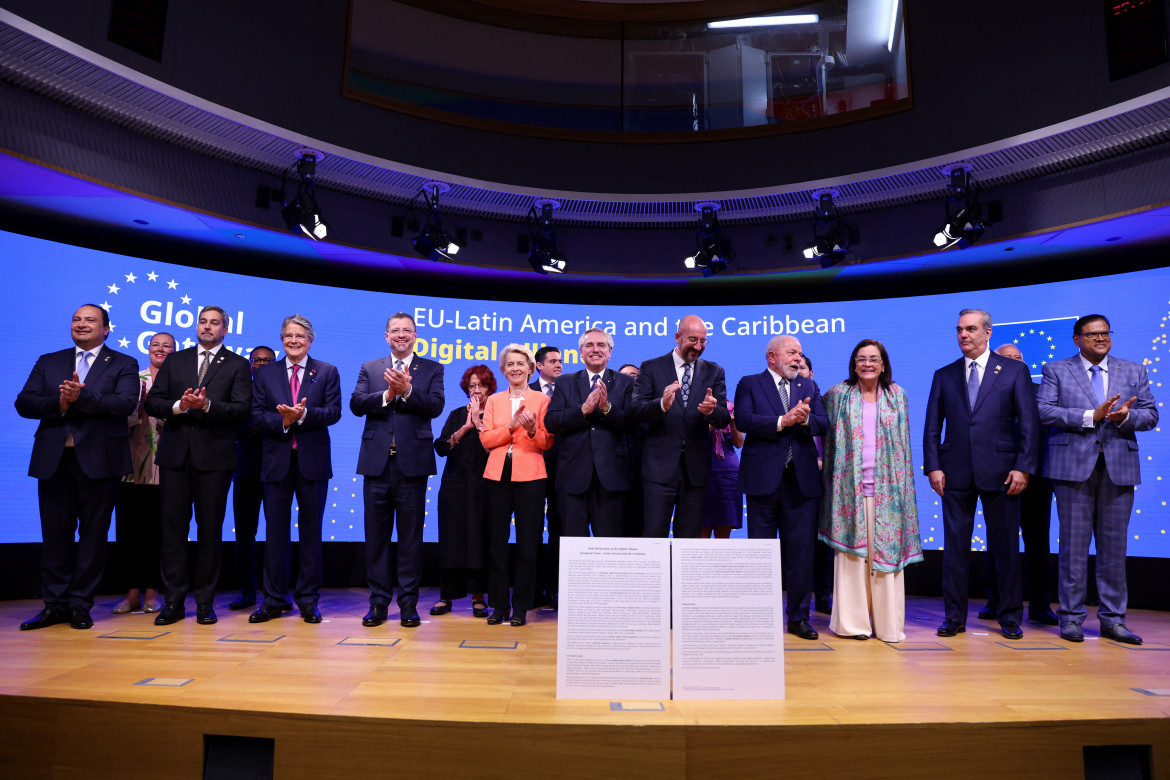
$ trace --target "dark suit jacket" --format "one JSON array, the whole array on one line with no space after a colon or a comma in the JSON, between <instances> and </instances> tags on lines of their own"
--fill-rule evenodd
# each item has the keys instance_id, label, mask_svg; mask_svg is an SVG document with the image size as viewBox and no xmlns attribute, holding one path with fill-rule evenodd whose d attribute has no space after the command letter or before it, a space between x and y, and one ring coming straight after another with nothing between
<instances>
[{"instance_id":1,"label":"dark suit jacket","mask_svg":"<svg viewBox=\"0 0 1170 780\"><path fill-rule=\"evenodd\" d=\"M965 488L972 485L983 491L1006 491L1004 482L1011 469L1030 474L1037 473L1039 445L1039 415L1027 366L1022 362L1001 357L991 352L974 408L970 408L966 384L965 357L936 371L928 399L924 431L924 471L943 470L948 487Z\"/></svg>"},{"instance_id":2,"label":"dark suit jacket","mask_svg":"<svg viewBox=\"0 0 1170 780\"><path fill-rule=\"evenodd\" d=\"M679 463L680 455L684 456L688 478L693 485L706 485L709 479L713 447L708 425L718 428L726 427L731 419L727 409L724 371L718 364L701 359L697 360L694 367L688 406L683 408L681 392L676 393L672 407L664 414L660 403L664 388L678 380L672 353L644 361L634 387L629 417L632 422L647 422L648 427L643 449L642 472L644 481L663 483L671 479ZM697 409L709 386L717 400L717 405L710 415L702 416Z\"/></svg>"},{"instance_id":3,"label":"dark suit jacket","mask_svg":"<svg viewBox=\"0 0 1170 780\"><path fill-rule=\"evenodd\" d=\"M801 493L809 499L823 494L822 476L817 464L817 448L813 437L827 435L828 421L818 387L812 379L798 376L790 382L789 393L790 407L808 397L810 408L808 425L787 426L781 431L776 431L778 418L784 414L778 389L771 374L766 369L763 373L744 376L738 383L735 395L735 412L736 426L746 437L740 460L738 490L752 496L770 496L779 486L788 445L792 445L793 465Z\"/></svg>"},{"instance_id":4,"label":"dark suit jacket","mask_svg":"<svg viewBox=\"0 0 1170 780\"><path fill-rule=\"evenodd\" d=\"M441 414L444 406L443 365L411 354L409 365L412 386L409 398L404 401L396 396L389 405L383 406L383 394L389 388L383 373L394 364L390 356L366 362L361 368L358 380L350 400L350 408L353 415L366 417L357 465L357 473L366 476L380 476L384 471L388 461L391 442L395 444L399 467L406 476L423 476L436 474L436 467L431 420Z\"/></svg>"},{"instance_id":5,"label":"dark suit jacket","mask_svg":"<svg viewBox=\"0 0 1170 780\"><path fill-rule=\"evenodd\" d=\"M84 474L94 479L124 476L132 471L127 420L137 407L140 391L137 365L133 358L103 346L90 368L79 396L64 415L60 409L60 383L71 379L75 370L75 347L43 355L37 361L15 403L16 410L22 417L40 420L35 436L29 471L30 476L40 479L50 478L58 467L69 433L73 435L75 454Z\"/></svg>"},{"instance_id":6,"label":"dark suit jacket","mask_svg":"<svg viewBox=\"0 0 1170 780\"><path fill-rule=\"evenodd\" d=\"M211 363L203 382L210 405L208 411L192 410L177 415L172 409L187 388L198 389L198 346L168 354L158 373L145 405L149 415L165 421L154 462L160 467L177 468L189 463L200 470L234 469L237 464L236 439L237 428L249 420L251 401L251 370L247 360L222 345Z\"/></svg>"},{"instance_id":7,"label":"dark suit jacket","mask_svg":"<svg viewBox=\"0 0 1170 780\"><path fill-rule=\"evenodd\" d=\"M267 482L279 481L287 476L291 459L293 433L296 437L299 472L308 480L326 480L332 477L330 437L328 427L339 421L341 414L339 374L335 366L317 360L309 356L301 373L299 398L292 399L288 377L287 358L259 367L253 377L252 422L263 432L261 480ZM278 404L294 405L300 398L306 398L306 414L302 422L296 423L285 432L283 416L275 409Z\"/></svg>"},{"instance_id":8,"label":"dark suit jacket","mask_svg":"<svg viewBox=\"0 0 1170 780\"><path fill-rule=\"evenodd\" d=\"M591 389L588 369L562 376L557 382L545 420L546 427L559 445L556 490L572 494L584 493L588 488L595 468L602 486L615 493L629 488L629 467L626 440L626 417L632 395L633 379L607 368L602 375L611 408L607 415L597 408L587 416L580 409Z\"/></svg>"}]
</instances>

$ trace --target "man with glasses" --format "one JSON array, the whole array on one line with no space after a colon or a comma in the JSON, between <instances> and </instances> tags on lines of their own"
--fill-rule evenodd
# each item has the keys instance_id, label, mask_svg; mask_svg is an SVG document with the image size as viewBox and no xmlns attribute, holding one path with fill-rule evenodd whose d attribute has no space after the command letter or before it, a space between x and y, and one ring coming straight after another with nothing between
<instances>
[{"instance_id":1,"label":"man with glasses","mask_svg":"<svg viewBox=\"0 0 1170 780\"><path fill-rule=\"evenodd\" d=\"M924 470L942 503L944 532L943 587L945 618L936 633L947 638L965 631L969 591L969 558L977 501L982 503L988 550L996 562L999 601L997 618L1004 638L1021 639L1022 601L1019 556L1019 496L1038 464L1039 432L1038 413L1029 375L1023 363L994 354L987 346L992 332L991 315L981 309L961 310L955 334L963 357L935 372L927 404L924 428Z\"/></svg>"},{"instance_id":2,"label":"man with glasses","mask_svg":"<svg viewBox=\"0 0 1170 780\"><path fill-rule=\"evenodd\" d=\"M241 591L240 597L228 604L232 611L253 607L256 602L257 579L255 553L256 536L263 497L263 487L260 479L262 434L250 420L237 430L236 446L238 462L233 478L233 511L235 527L235 566L237 581ZM250 351L249 360L253 382L257 369L275 361L275 352L268 346L256 346Z\"/></svg>"},{"instance_id":3,"label":"man with glasses","mask_svg":"<svg viewBox=\"0 0 1170 780\"><path fill-rule=\"evenodd\" d=\"M792 335L773 336L766 348L766 369L762 373L745 376L738 383L735 395L735 424L746 436L740 463L739 490L746 494L748 537L755 539L781 539L783 568L787 589L787 632L810 641L820 637L809 621L813 581L813 557L817 531L817 515L823 487L814 437L827 435L828 419L815 380L801 376L802 350L800 342Z\"/></svg>"},{"instance_id":4,"label":"man with glasses","mask_svg":"<svg viewBox=\"0 0 1170 780\"><path fill-rule=\"evenodd\" d=\"M369 628L386 622L394 585L391 562L391 539L396 521L398 530L397 581L401 626L416 627L421 623L416 607L422 568L422 541L427 477L437 473L431 421L442 412L444 404L443 365L413 354L418 335L412 315L400 312L390 316L385 330L392 355L364 363L349 403L352 413L366 417L356 471L363 476L364 522L368 582L370 587L370 609L361 622Z\"/></svg>"},{"instance_id":5,"label":"man with glasses","mask_svg":"<svg viewBox=\"0 0 1170 780\"><path fill-rule=\"evenodd\" d=\"M697 315L688 315L680 321L675 337L677 347L666 355L644 361L634 385L630 416L631 422L647 422L642 462L644 493L644 538L665 538L670 534L672 513L674 517L674 537L699 538L703 495L710 475L713 445L709 427L724 428L731 422L726 400L724 371L719 365L700 358L708 343L707 324Z\"/></svg>"},{"instance_id":6,"label":"man with glasses","mask_svg":"<svg viewBox=\"0 0 1170 780\"><path fill-rule=\"evenodd\" d=\"M1043 365L1038 399L1041 422L1051 426L1044 474L1053 481L1060 526L1058 567L1060 636L1071 642L1083 642L1089 540L1096 539L1096 572L1100 605L1097 611L1101 637L1133 645L1143 644L1141 637L1129 631L1125 624L1127 603L1126 560L1128 525L1134 497L1134 486L1140 483L1140 461L1135 432L1153 429L1160 419L1144 366L1110 356L1112 330L1106 316L1093 314L1081 317L1074 323L1073 338L1079 354Z\"/></svg>"}]
</instances>

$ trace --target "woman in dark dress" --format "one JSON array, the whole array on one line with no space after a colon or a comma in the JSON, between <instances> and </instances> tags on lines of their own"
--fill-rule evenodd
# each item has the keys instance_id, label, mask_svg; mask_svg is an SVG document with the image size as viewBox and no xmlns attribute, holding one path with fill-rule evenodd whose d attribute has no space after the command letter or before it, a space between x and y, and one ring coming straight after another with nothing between
<instances>
[{"instance_id":1,"label":"woman in dark dress","mask_svg":"<svg viewBox=\"0 0 1170 780\"><path fill-rule=\"evenodd\" d=\"M441 615L451 611L453 601L472 593L473 616L486 617L488 613L484 595L486 588L487 510L483 476L488 456L479 441L485 399L496 390L496 379L486 365L475 365L466 370L459 385L468 395L469 403L452 411L434 445L436 452L447 459L442 478L438 500L439 534L440 598L430 610L430 615Z\"/></svg>"},{"instance_id":2,"label":"woman in dark dress","mask_svg":"<svg viewBox=\"0 0 1170 780\"><path fill-rule=\"evenodd\" d=\"M738 488L739 457L736 450L744 445L744 434L736 428L733 403L728 402L728 408L732 415L729 425L721 429L711 429L713 443L711 475L704 495L702 522L700 538L730 538L731 531L742 527L743 511L743 495Z\"/></svg>"}]
</instances>

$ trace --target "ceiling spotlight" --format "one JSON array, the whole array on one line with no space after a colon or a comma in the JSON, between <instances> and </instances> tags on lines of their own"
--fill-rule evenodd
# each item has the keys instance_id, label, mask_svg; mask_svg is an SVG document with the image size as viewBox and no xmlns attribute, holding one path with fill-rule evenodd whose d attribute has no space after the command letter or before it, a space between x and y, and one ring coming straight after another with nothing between
<instances>
[{"instance_id":1,"label":"ceiling spotlight","mask_svg":"<svg viewBox=\"0 0 1170 780\"><path fill-rule=\"evenodd\" d=\"M450 260L461 248L442 227L442 215L438 209L439 197L450 191L450 186L442 182L430 181L423 185L411 203L410 211L412 211L420 196L427 207L428 215L427 221L419 235L411 240L412 247L421 256L433 261Z\"/></svg>"},{"instance_id":2,"label":"ceiling spotlight","mask_svg":"<svg viewBox=\"0 0 1170 780\"><path fill-rule=\"evenodd\" d=\"M711 276L722 272L735 257L735 251L729 241L720 234L717 214L722 204L715 202L700 202L695 204L695 209L700 215L700 227L696 234L696 249L693 254L684 259L684 267L688 269L701 269L704 276Z\"/></svg>"},{"instance_id":3,"label":"ceiling spotlight","mask_svg":"<svg viewBox=\"0 0 1170 780\"><path fill-rule=\"evenodd\" d=\"M842 262L847 256L850 244L849 228L840 221L840 216L833 199L840 194L837 190L826 189L813 192L815 217L814 226L814 239L803 248L803 255L806 260L818 260L822 268L829 268Z\"/></svg>"},{"instance_id":4,"label":"ceiling spotlight","mask_svg":"<svg viewBox=\"0 0 1170 780\"><path fill-rule=\"evenodd\" d=\"M295 232L299 231L313 240L322 240L328 236L328 225L324 220L315 196L315 181L316 163L325 156L320 152L309 149L301 149L296 152L298 162L283 172L281 188L282 215L288 228ZM298 183L296 196L291 201L285 200L285 189L290 180Z\"/></svg>"},{"instance_id":5,"label":"ceiling spotlight","mask_svg":"<svg viewBox=\"0 0 1170 780\"><path fill-rule=\"evenodd\" d=\"M527 224L532 243L528 259L533 270L544 275L552 273L564 273L567 266L567 258L564 252L558 249L555 233L552 228L553 213L562 206L559 201L548 199L537 199L531 207L527 217Z\"/></svg>"},{"instance_id":6,"label":"ceiling spotlight","mask_svg":"<svg viewBox=\"0 0 1170 780\"><path fill-rule=\"evenodd\" d=\"M966 163L943 167L943 173L949 176L948 190L949 194L946 204L947 219L942 229L935 233L933 240L935 246L943 250L952 248L965 249L979 240L989 226L983 215L982 208L978 202L978 187L971 174L974 167Z\"/></svg>"}]
</instances>

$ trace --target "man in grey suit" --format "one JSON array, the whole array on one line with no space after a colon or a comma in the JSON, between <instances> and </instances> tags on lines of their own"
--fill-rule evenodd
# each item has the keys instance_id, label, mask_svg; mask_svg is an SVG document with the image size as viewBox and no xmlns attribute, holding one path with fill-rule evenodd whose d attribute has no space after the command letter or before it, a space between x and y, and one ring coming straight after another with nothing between
<instances>
[{"instance_id":1,"label":"man in grey suit","mask_svg":"<svg viewBox=\"0 0 1170 780\"><path fill-rule=\"evenodd\" d=\"M1134 486L1140 483L1140 461L1134 432L1153 429L1160 418L1149 387L1146 369L1142 365L1110 356L1112 330L1106 316L1091 313L1076 320L1072 335L1080 354L1045 364L1037 399L1042 423L1051 427L1044 475L1053 481L1059 520L1059 616L1061 637L1072 642L1082 642L1089 542L1095 537L1097 554L1098 615L1101 637L1139 646L1143 639L1126 628L1127 587L1125 566L1129 519L1133 504Z\"/></svg>"}]
</instances>

